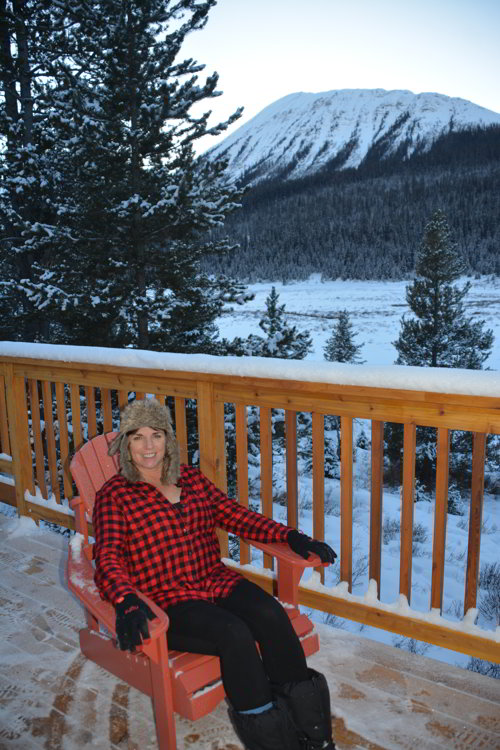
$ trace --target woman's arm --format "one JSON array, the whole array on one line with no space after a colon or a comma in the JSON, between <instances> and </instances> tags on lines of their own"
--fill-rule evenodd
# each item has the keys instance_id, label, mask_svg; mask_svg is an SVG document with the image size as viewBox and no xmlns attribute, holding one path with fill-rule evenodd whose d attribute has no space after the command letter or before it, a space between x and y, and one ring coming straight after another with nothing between
<instances>
[{"instance_id":1,"label":"woman's arm","mask_svg":"<svg viewBox=\"0 0 500 750\"><path fill-rule=\"evenodd\" d=\"M215 521L217 526L250 540L262 542L286 542L290 527L268 518L260 513L249 510L221 491L206 477L202 473L198 472L203 491L211 503L215 513Z\"/></svg>"},{"instance_id":2,"label":"woman's arm","mask_svg":"<svg viewBox=\"0 0 500 750\"><path fill-rule=\"evenodd\" d=\"M126 536L126 523L122 513L113 498L112 489L106 488L97 493L93 511L93 524L95 540L95 556L96 570L94 579L102 598L108 600L115 606L127 595L136 591L129 578L125 562Z\"/></svg>"}]
</instances>

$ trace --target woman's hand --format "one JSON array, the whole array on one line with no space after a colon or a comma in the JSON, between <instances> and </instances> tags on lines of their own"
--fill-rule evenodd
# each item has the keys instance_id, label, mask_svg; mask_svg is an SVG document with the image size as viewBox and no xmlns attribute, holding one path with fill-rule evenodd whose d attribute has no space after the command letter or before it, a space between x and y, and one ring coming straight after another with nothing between
<instances>
[{"instance_id":1,"label":"woman's hand","mask_svg":"<svg viewBox=\"0 0 500 750\"><path fill-rule=\"evenodd\" d=\"M141 645L143 641L150 638L148 620L155 619L156 615L152 611L148 605L134 593L130 593L125 596L121 602L117 603L115 607L116 617L116 631L118 643L121 650L129 650L134 653L136 647Z\"/></svg>"},{"instance_id":2,"label":"woman's hand","mask_svg":"<svg viewBox=\"0 0 500 750\"><path fill-rule=\"evenodd\" d=\"M322 563L334 563L337 556L335 552L327 543L315 540L294 529L288 533L287 542L292 550L307 560L310 552L319 556Z\"/></svg>"}]
</instances>

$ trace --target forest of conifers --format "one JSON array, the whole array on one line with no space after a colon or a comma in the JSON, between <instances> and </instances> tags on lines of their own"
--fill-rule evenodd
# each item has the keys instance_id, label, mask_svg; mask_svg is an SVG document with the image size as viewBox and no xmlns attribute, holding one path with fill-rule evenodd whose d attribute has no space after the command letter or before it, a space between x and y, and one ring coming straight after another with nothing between
<instances>
[{"instance_id":1,"label":"forest of conifers","mask_svg":"<svg viewBox=\"0 0 500 750\"><path fill-rule=\"evenodd\" d=\"M393 158L380 160L375 152L369 153L360 168L340 171L330 168L300 180L286 180L286 174L277 179L259 182L250 188L243 201L243 207L227 219L224 233L241 244L240 250L229 257L212 258L209 262L211 268L250 282L261 280L300 280L320 271L325 278L395 279L411 277L424 226L433 212L439 208L447 215L454 238L470 273L500 275L500 126L451 133L438 139L427 153L419 153L404 162L398 153Z\"/></svg>"}]
</instances>

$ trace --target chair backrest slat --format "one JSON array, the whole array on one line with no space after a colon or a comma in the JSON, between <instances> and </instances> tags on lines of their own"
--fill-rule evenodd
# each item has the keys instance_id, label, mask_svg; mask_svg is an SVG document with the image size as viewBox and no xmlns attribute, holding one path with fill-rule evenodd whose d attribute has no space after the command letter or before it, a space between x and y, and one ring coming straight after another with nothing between
<instances>
[{"instance_id":1,"label":"chair backrest slat","mask_svg":"<svg viewBox=\"0 0 500 750\"><path fill-rule=\"evenodd\" d=\"M78 490L78 494L83 498L88 513L92 512L96 493L105 482L118 472L119 458L117 454L113 456L108 456L108 447L110 443L118 433L112 432L94 438L89 441L78 450L71 462L71 472Z\"/></svg>"}]
</instances>

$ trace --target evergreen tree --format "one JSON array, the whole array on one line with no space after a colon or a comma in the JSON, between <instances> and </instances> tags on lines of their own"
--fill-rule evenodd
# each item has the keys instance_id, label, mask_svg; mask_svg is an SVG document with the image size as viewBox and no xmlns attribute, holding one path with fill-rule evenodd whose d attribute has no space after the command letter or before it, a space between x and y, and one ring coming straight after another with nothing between
<instances>
[{"instance_id":1,"label":"evergreen tree","mask_svg":"<svg viewBox=\"0 0 500 750\"><path fill-rule=\"evenodd\" d=\"M333 329L332 333L325 345L324 352L324 358L328 361L343 363L348 363L359 364L364 363L359 354L363 345L358 345L354 343L354 338L353 327L347 310L343 310L339 314L337 322Z\"/></svg>"},{"instance_id":2,"label":"evergreen tree","mask_svg":"<svg viewBox=\"0 0 500 750\"><path fill-rule=\"evenodd\" d=\"M480 369L491 352L493 337L492 330L484 330L484 320L473 321L464 309L464 300L470 288L469 282L460 288L454 285L465 269L464 264L457 252L455 244L452 240L447 220L442 211L436 211L425 229L424 238L415 266L416 279L406 289L406 298L413 316L408 318L403 315L399 337L394 343L398 353L396 364L473 369Z\"/></svg>"},{"instance_id":3,"label":"evergreen tree","mask_svg":"<svg viewBox=\"0 0 500 750\"><path fill-rule=\"evenodd\" d=\"M21 288L29 302L48 322L38 340L182 351L218 351L215 320L227 300L244 299L243 286L201 270L200 262L204 255L230 253L235 247L224 238L212 239L211 229L222 226L226 215L238 205L241 193L225 175L225 163L196 157L192 144L204 135L221 133L240 113L213 127L208 126L209 111L197 118L190 113L193 105L218 95L216 73L201 83L198 79L203 67L193 60L177 60L184 38L192 31L202 29L216 0L109 0L87 3L64 0L57 4L41 3L51 8L46 25L51 31L49 49L58 51L47 65L47 77L35 81L40 93L34 112L40 121L40 138L31 146L39 160L43 145L47 169L36 184L38 206L20 232L22 247L30 247L29 274L10 274L9 289L18 293ZM11 252L20 253L19 242L9 248ZM39 47L33 45L35 62Z\"/></svg>"},{"instance_id":4,"label":"evergreen tree","mask_svg":"<svg viewBox=\"0 0 500 750\"><path fill-rule=\"evenodd\" d=\"M238 338L233 343L233 352L239 356L256 356L285 359L304 359L312 347L312 340L308 332L299 332L296 327L288 324L286 317L285 304L279 305L279 295L274 285L265 301L266 311L258 325L266 337L251 333L246 339ZM226 435L228 479L231 488L235 483L235 471L236 463L234 433L234 414L232 408L226 407ZM255 407L248 407L248 451L250 463L255 463L259 454L259 417ZM285 437L284 411L280 410L272 410L273 450L283 455ZM310 415L301 413L298 416L298 443L308 440L310 449Z\"/></svg>"},{"instance_id":5,"label":"evergreen tree","mask_svg":"<svg viewBox=\"0 0 500 750\"><path fill-rule=\"evenodd\" d=\"M360 364L364 362L359 355L362 345L355 344L353 328L347 309L339 312L338 319L324 348L324 358L328 361L343 363ZM328 414L325 418L325 431L336 431L336 447L331 437L325 436L325 445L324 449L325 461L325 477L338 477L338 466L341 453L340 447L341 440L340 417Z\"/></svg>"},{"instance_id":6,"label":"evergreen tree","mask_svg":"<svg viewBox=\"0 0 500 750\"><path fill-rule=\"evenodd\" d=\"M260 328L266 334L265 338L253 334L249 336L244 345L245 353L255 356L270 357L288 359L303 359L312 350L312 340L308 332L299 333L296 326L290 326L286 320L285 305L278 305L279 295L273 285L269 295L266 299L266 312L259 324Z\"/></svg>"},{"instance_id":7,"label":"evergreen tree","mask_svg":"<svg viewBox=\"0 0 500 750\"><path fill-rule=\"evenodd\" d=\"M409 318L403 316L399 338L393 343L399 353L395 364L406 365L451 368L480 369L491 352L493 337L492 330L484 330L484 320L475 321L465 312L464 301L470 287L469 282L460 288L454 284L464 271L464 265L452 240L447 220L442 211L436 211L425 229L423 241L416 263L416 278L406 291L406 298L412 314ZM433 428L418 427L417 435L416 477L426 491L432 490L435 479L436 453L436 432ZM462 488L469 472L465 467L470 464L471 441L470 434L457 431L452 433L450 477ZM389 459L396 474L400 473L402 437L402 425L386 425L386 437Z\"/></svg>"},{"instance_id":8,"label":"evergreen tree","mask_svg":"<svg viewBox=\"0 0 500 750\"><path fill-rule=\"evenodd\" d=\"M60 39L62 24L57 8L52 8L48 0L37 2L30 0L0 0L0 69L2 92L0 99L0 137L2 144L0 159L0 331L2 338L35 340L47 330L46 319L38 313L36 304L28 298L21 288L21 280L34 280L34 265L48 256L48 240L59 231L52 201L53 183L58 178L53 168L50 134L46 127L49 114L43 95L55 59L64 52L65 46L57 47L58 34Z\"/></svg>"},{"instance_id":9,"label":"evergreen tree","mask_svg":"<svg viewBox=\"0 0 500 750\"><path fill-rule=\"evenodd\" d=\"M261 330L266 334L266 338L254 335L250 335L247 340L247 353L250 349L253 356L269 357L300 360L305 358L312 348L312 341L309 332L298 332L296 326L290 326L286 320L285 304L279 305L279 295L274 285L265 301L266 307L266 312L259 323ZM308 461L311 450L311 413L299 412L297 416L297 439L299 456L306 459L305 469L308 470ZM285 446L285 427L284 412L280 410L272 410L273 438L273 450L282 456Z\"/></svg>"}]
</instances>

